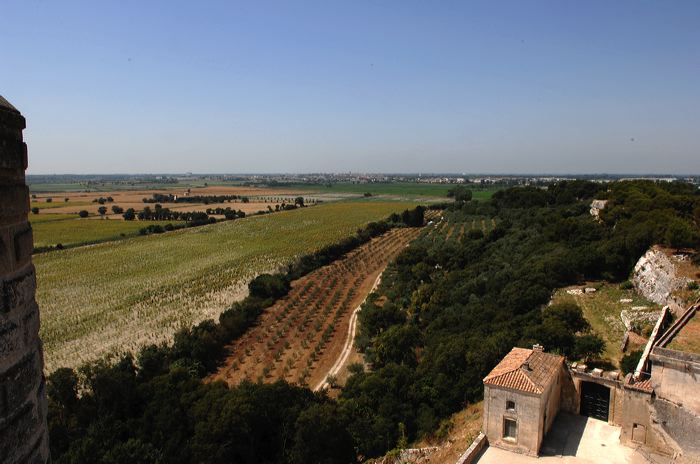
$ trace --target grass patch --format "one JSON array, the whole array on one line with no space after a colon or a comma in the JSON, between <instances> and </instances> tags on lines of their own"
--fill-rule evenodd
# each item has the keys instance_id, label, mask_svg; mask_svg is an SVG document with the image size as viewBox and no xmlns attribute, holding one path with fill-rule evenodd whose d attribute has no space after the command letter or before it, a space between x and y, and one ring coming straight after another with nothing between
<instances>
[{"instance_id":1,"label":"grass patch","mask_svg":"<svg viewBox=\"0 0 700 464\"><path fill-rule=\"evenodd\" d=\"M80 218L75 215L54 215L47 214L42 216L41 213L30 217L33 229L34 241L35 248L54 246L60 244L66 247L71 247L113 240L118 240L126 237L138 235L141 228L158 224L163 226L169 223L174 225L183 223L178 221L132 221ZM57 219L51 218L51 216L57 216Z\"/></svg>"},{"instance_id":2,"label":"grass patch","mask_svg":"<svg viewBox=\"0 0 700 464\"><path fill-rule=\"evenodd\" d=\"M90 202L77 202L73 201L65 202L63 197L54 199L52 202L38 201L31 201L30 208L34 208L36 207L42 210L50 209L59 208L70 206L79 206L90 205Z\"/></svg>"},{"instance_id":3,"label":"grass patch","mask_svg":"<svg viewBox=\"0 0 700 464\"><path fill-rule=\"evenodd\" d=\"M42 213L37 214L30 214L28 219L33 226L40 223L56 221L62 221L74 219L78 219L80 217L76 214L64 214Z\"/></svg>"},{"instance_id":4,"label":"grass patch","mask_svg":"<svg viewBox=\"0 0 700 464\"><path fill-rule=\"evenodd\" d=\"M37 299L42 310L41 336L44 342L47 371L63 366L73 367L113 352L134 351L148 343L169 341L178 328L194 324L208 318L215 318L235 301L245 296L247 282L259 273L275 271L297 257L349 236L366 223L382 219L416 204L397 202L336 203L253 217L161 234L36 255L34 260L37 271ZM118 221L84 220L51 222L44 225L112 222Z\"/></svg>"},{"instance_id":5,"label":"grass patch","mask_svg":"<svg viewBox=\"0 0 700 464\"><path fill-rule=\"evenodd\" d=\"M586 319L591 326L593 332L603 338L606 344L605 350L602 356L604 360L608 361L615 366L619 366L619 362L623 354L620 348L626 329L620 317L620 312L625 309L629 309L634 306L646 306L652 309L658 310L659 306L641 296L633 289L621 289L619 284L605 283L587 284L588 287L598 288L595 293L578 295L571 295L566 293L566 289L558 289L553 298L553 303L574 302L580 306ZM620 299L631 299L632 303L621 303ZM572 288L582 288L580 287L568 287Z\"/></svg>"}]
</instances>

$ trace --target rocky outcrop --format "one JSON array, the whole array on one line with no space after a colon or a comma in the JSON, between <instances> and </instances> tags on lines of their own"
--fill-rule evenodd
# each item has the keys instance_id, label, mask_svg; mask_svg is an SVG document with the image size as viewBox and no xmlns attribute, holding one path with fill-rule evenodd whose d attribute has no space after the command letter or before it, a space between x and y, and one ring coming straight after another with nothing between
<instances>
[{"instance_id":1,"label":"rocky outcrop","mask_svg":"<svg viewBox=\"0 0 700 464\"><path fill-rule=\"evenodd\" d=\"M599 219L600 217L600 213L605 207L608 201L609 200L593 200L590 206L590 213L594 218Z\"/></svg>"},{"instance_id":2,"label":"rocky outcrop","mask_svg":"<svg viewBox=\"0 0 700 464\"><path fill-rule=\"evenodd\" d=\"M22 137L25 121L19 112L0 96L0 462L4 464L35 463L44 463L49 461L48 435L46 421L47 407L43 369L43 354L38 334L39 324L39 311L35 299L35 273L31 258L33 247L32 231L27 219L29 207L29 195L25 180L25 172L27 165L27 149Z\"/></svg>"},{"instance_id":3,"label":"rocky outcrop","mask_svg":"<svg viewBox=\"0 0 700 464\"><path fill-rule=\"evenodd\" d=\"M659 248L653 247L644 254L639 260L635 266L633 273L632 281L638 292L648 299L660 305L666 305L672 303L671 299L672 293L686 286L689 280L685 278L677 276L676 266L671 259Z\"/></svg>"}]
</instances>

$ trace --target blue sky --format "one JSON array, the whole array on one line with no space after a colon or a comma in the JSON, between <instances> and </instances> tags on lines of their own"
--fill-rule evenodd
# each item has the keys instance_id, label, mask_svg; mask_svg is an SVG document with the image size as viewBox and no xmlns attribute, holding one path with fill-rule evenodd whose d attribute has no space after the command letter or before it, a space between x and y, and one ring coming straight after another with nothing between
<instances>
[{"instance_id":1,"label":"blue sky","mask_svg":"<svg viewBox=\"0 0 700 464\"><path fill-rule=\"evenodd\" d=\"M700 2L594 1L435 2L421 1L216 2L172 1L3 1L0 34L0 92L26 115L31 173L190 172L395 172L700 173Z\"/></svg>"}]
</instances>

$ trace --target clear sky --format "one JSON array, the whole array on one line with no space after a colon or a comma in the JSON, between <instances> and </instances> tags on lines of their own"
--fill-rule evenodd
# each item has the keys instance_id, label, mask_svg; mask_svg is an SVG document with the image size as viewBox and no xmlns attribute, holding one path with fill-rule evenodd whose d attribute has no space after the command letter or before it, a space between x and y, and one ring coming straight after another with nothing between
<instances>
[{"instance_id":1,"label":"clear sky","mask_svg":"<svg viewBox=\"0 0 700 464\"><path fill-rule=\"evenodd\" d=\"M21 110L29 122L25 135L30 151L30 173L330 172L687 173L700 174L700 1L482 1L249 1L68 1L3 0L0 9L0 93Z\"/></svg>"}]
</instances>

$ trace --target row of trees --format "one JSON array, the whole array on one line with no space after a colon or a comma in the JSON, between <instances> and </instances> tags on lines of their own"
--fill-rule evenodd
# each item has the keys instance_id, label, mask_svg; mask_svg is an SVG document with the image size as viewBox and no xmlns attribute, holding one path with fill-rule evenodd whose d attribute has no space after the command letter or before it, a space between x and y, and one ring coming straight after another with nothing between
<instances>
[{"instance_id":1,"label":"row of trees","mask_svg":"<svg viewBox=\"0 0 700 464\"><path fill-rule=\"evenodd\" d=\"M206 205L220 203L229 202L239 200L244 203L248 203L250 199L246 196L234 195L181 195L154 193L151 198L144 198L141 200L145 203L202 203Z\"/></svg>"},{"instance_id":2,"label":"row of trees","mask_svg":"<svg viewBox=\"0 0 700 464\"><path fill-rule=\"evenodd\" d=\"M235 388L227 388L223 383L205 384L200 379L216 369L225 355L225 345L239 337L256 321L260 313L288 292L293 280L339 257L389 229L404 224L381 221L369 224L354 236L301 258L282 273L258 275L249 285L249 296L221 314L218 323L210 320L177 332L172 345L153 345L143 348L135 359L127 354L114 364L103 361L84 366L77 371L65 368L56 370L47 380L52 458L58 463L148 464L175 463L342 463L355 462L357 453L354 439L350 432L353 414L325 396L281 382L271 385L245 383Z\"/></svg>"}]
</instances>

